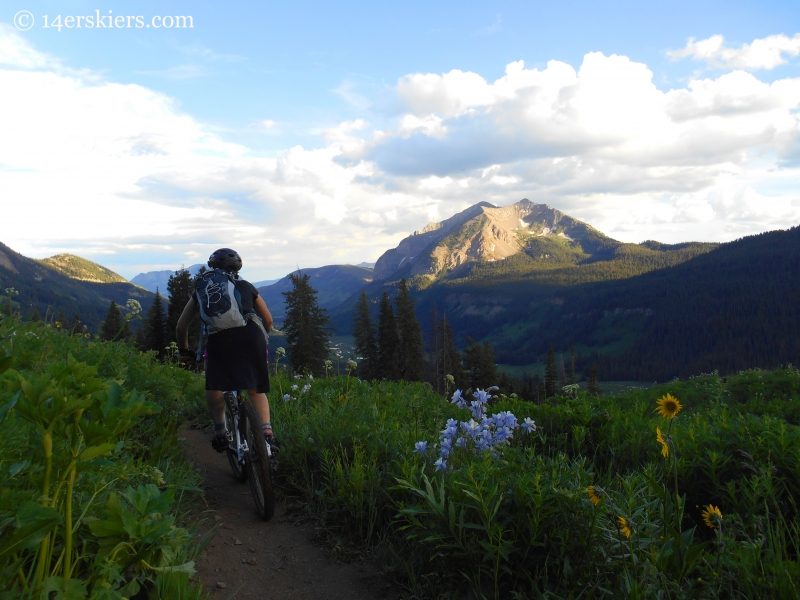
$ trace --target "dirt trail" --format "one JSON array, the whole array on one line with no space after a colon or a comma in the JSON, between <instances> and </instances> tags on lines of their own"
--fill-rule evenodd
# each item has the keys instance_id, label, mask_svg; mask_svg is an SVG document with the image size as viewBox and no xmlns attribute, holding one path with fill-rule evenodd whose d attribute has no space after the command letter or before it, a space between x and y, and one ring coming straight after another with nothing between
<instances>
[{"instance_id":1,"label":"dirt trail","mask_svg":"<svg viewBox=\"0 0 800 600\"><path fill-rule=\"evenodd\" d=\"M216 453L210 445L209 434L183 426L180 435L184 440L186 455L197 465L204 477L210 522L216 523L216 536L197 564L198 574L205 590L215 599L285 599L317 600L341 598L356 600L369 600L399 597L399 590L388 582L373 565L366 564L337 564L330 559L325 548L312 542L313 526L295 525L287 519L285 503L279 495L274 518L265 523L256 514L248 483L239 483L234 479L225 455Z\"/></svg>"}]
</instances>

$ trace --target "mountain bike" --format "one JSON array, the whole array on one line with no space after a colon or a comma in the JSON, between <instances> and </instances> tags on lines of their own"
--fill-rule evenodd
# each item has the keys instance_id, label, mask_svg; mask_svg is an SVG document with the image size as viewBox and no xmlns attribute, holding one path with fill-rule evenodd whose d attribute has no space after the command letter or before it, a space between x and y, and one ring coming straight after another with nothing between
<instances>
[{"instance_id":1,"label":"mountain bike","mask_svg":"<svg viewBox=\"0 0 800 600\"><path fill-rule=\"evenodd\" d=\"M225 450L235 478L240 482L249 481L257 512L264 521L269 520L274 514L275 501L274 496L273 473L277 468L277 452L267 441L263 433L259 416L255 407L246 396L234 391L223 392L226 410L226 420L229 425L228 434L229 447Z\"/></svg>"}]
</instances>

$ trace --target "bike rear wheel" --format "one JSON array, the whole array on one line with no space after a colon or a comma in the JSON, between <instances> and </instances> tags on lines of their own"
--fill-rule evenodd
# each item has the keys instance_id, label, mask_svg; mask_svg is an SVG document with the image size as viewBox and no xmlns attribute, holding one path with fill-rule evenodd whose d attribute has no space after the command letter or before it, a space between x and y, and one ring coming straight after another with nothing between
<instances>
[{"instance_id":1,"label":"bike rear wheel","mask_svg":"<svg viewBox=\"0 0 800 600\"><path fill-rule=\"evenodd\" d=\"M243 463L239 458L236 448L236 434L237 428L241 437L243 430L240 423L241 419L241 404L238 404L238 400L231 391L224 393L226 419L233 441L226 451L231 468L236 479L240 482L246 481L248 477L248 472ZM237 408L235 411L233 402L237 402Z\"/></svg>"},{"instance_id":2,"label":"bike rear wheel","mask_svg":"<svg viewBox=\"0 0 800 600\"><path fill-rule=\"evenodd\" d=\"M263 520L268 520L273 516L275 503L271 469L270 457L267 450L267 443L263 433L259 416L254 406L249 401L240 405L240 418L245 420L244 426L248 449L248 457L247 462L249 481L257 512Z\"/></svg>"}]
</instances>

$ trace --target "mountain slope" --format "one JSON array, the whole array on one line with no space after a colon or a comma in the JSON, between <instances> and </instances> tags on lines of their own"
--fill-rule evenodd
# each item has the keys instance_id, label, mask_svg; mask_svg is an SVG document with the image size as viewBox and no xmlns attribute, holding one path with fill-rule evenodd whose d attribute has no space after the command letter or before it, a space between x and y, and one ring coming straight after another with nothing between
<instances>
[{"instance_id":1,"label":"mountain slope","mask_svg":"<svg viewBox=\"0 0 800 600\"><path fill-rule=\"evenodd\" d=\"M151 292L155 293L157 289L163 296L167 296L167 284L170 276L174 275L175 271L165 270L159 271L152 271L138 274L131 279L131 283L139 286ZM187 267L193 277L195 276L203 265L198 264Z\"/></svg>"},{"instance_id":2,"label":"mountain slope","mask_svg":"<svg viewBox=\"0 0 800 600\"><path fill-rule=\"evenodd\" d=\"M460 277L464 268L470 265L502 261L522 253L544 260L550 259L548 247L570 249L572 254L580 255L584 259L590 255L608 254L621 245L588 225L546 205L538 204L525 199L509 206L497 207L486 202L479 203L440 223L433 223L401 241L397 248L388 251L379 258L375 268L376 281L396 280L402 277L420 279L426 284L442 277Z\"/></svg>"},{"instance_id":3,"label":"mountain slope","mask_svg":"<svg viewBox=\"0 0 800 600\"><path fill-rule=\"evenodd\" d=\"M52 268L73 279L98 283L129 283L128 280L114 272L98 264L78 256L70 254L59 254L39 261Z\"/></svg>"},{"instance_id":4,"label":"mountain slope","mask_svg":"<svg viewBox=\"0 0 800 600\"><path fill-rule=\"evenodd\" d=\"M124 305L129 298L137 299L146 311L152 303L153 294L127 282L100 283L72 278L45 262L28 258L0 243L0 290L12 287L20 293L14 299L15 303L24 316L29 316L35 308L43 318L48 315L52 316L62 310L70 321L77 313L83 323L94 329L105 316L112 299L119 305Z\"/></svg>"},{"instance_id":5,"label":"mountain slope","mask_svg":"<svg viewBox=\"0 0 800 600\"><path fill-rule=\"evenodd\" d=\"M326 309L331 309L339 306L350 297L358 294L374 278L372 269L351 265L332 265L313 269L302 269L301 273L309 275L311 285L318 293L317 297L319 306ZM276 283L268 286L257 288L277 323L281 326L285 315L285 299L282 293L293 289L288 275Z\"/></svg>"}]
</instances>

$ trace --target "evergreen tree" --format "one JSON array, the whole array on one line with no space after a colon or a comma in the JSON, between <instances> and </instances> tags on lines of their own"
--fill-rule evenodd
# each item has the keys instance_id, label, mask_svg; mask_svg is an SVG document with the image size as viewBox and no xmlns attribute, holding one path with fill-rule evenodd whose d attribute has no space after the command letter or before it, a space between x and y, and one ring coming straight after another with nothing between
<instances>
[{"instance_id":1,"label":"evergreen tree","mask_svg":"<svg viewBox=\"0 0 800 600\"><path fill-rule=\"evenodd\" d=\"M549 347L547 355L545 371L545 397L548 398L552 397L556 394L557 376L555 354L552 343Z\"/></svg>"},{"instance_id":2,"label":"evergreen tree","mask_svg":"<svg viewBox=\"0 0 800 600\"><path fill-rule=\"evenodd\" d=\"M169 296L169 302L167 310L167 321L166 328L168 341L177 341L176 330L178 321L185 307L195 290L194 280L187 269L182 268L169 277L167 285L167 289ZM195 317L192 323L189 327L190 338L189 343L189 348L196 347L199 330L199 317Z\"/></svg>"},{"instance_id":3,"label":"evergreen tree","mask_svg":"<svg viewBox=\"0 0 800 600\"><path fill-rule=\"evenodd\" d=\"M569 385L576 384L575 365L576 354L575 351L575 346L573 345L570 349L570 356L567 373L567 379Z\"/></svg>"},{"instance_id":4,"label":"evergreen tree","mask_svg":"<svg viewBox=\"0 0 800 600\"><path fill-rule=\"evenodd\" d=\"M145 335L146 339L145 345L147 350L155 350L159 359L163 358L168 341L166 326L167 318L163 300L157 287L156 294L152 305L148 311L145 323L146 329Z\"/></svg>"},{"instance_id":5,"label":"evergreen tree","mask_svg":"<svg viewBox=\"0 0 800 600\"><path fill-rule=\"evenodd\" d=\"M310 277L300 273L288 275L294 288L290 291L281 293L285 296L286 314L284 322L284 332L286 336L287 349L294 372L302 372L307 369L315 375L321 375L324 371L324 362L327 358L330 336L327 312L318 306L317 293L310 285Z\"/></svg>"},{"instance_id":6,"label":"evergreen tree","mask_svg":"<svg viewBox=\"0 0 800 600\"><path fill-rule=\"evenodd\" d=\"M57 317L55 322L59 323L60 327L64 329L68 329L68 319L63 309L60 309Z\"/></svg>"},{"instance_id":7,"label":"evergreen tree","mask_svg":"<svg viewBox=\"0 0 800 600\"><path fill-rule=\"evenodd\" d=\"M41 316L37 308L34 305L32 312L31 312L29 320L35 322L41 321Z\"/></svg>"},{"instance_id":8,"label":"evergreen tree","mask_svg":"<svg viewBox=\"0 0 800 600\"><path fill-rule=\"evenodd\" d=\"M599 370L596 364L591 366L590 375L588 385L588 393L593 396L598 396L602 395L602 391L599 385Z\"/></svg>"},{"instance_id":9,"label":"evergreen tree","mask_svg":"<svg viewBox=\"0 0 800 600\"><path fill-rule=\"evenodd\" d=\"M455 347L453 333L447 320L446 315L443 315L441 323L439 327L440 351L440 356L436 362L441 365L440 373L442 378L449 374L454 378L454 385L456 389L465 389L468 384L466 380L462 363L461 355Z\"/></svg>"},{"instance_id":10,"label":"evergreen tree","mask_svg":"<svg viewBox=\"0 0 800 600\"><path fill-rule=\"evenodd\" d=\"M399 350L398 355L400 371L400 378L407 381L421 381L423 376L424 362L424 353L422 329L416 317L414 305L415 301L411 298L406 279L402 278L398 287L398 294L395 300L397 308L397 323L399 335Z\"/></svg>"},{"instance_id":11,"label":"evergreen tree","mask_svg":"<svg viewBox=\"0 0 800 600\"><path fill-rule=\"evenodd\" d=\"M379 305L379 318L377 336L378 354L379 360L378 377L393 380L399 379L400 373L398 361L398 353L399 339L394 311L387 292L384 292Z\"/></svg>"},{"instance_id":12,"label":"evergreen tree","mask_svg":"<svg viewBox=\"0 0 800 600\"><path fill-rule=\"evenodd\" d=\"M110 341L121 338L124 324L122 315L120 310L116 303L112 299L107 314L100 326L100 339L104 341Z\"/></svg>"},{"instance_id":13,"label":"evergreen tree","mask_svg":"<svg viewBox=\"0 0 800 600\"><path fill-rule=\"evenodd\" d=\"M378 376L379 364L378 347L375 335L375 328L371 319L369 309L369 303L366 293L363 291L357 304L354 316L354 327L355 349L359 359L358 372L359 377L366 380L376 379Z\"/></svg>"},{"instance_id":14,"label":"evergreen tree","mask_svg":"<svg viewBox=\"0 0 800 600\"><path fill-rule=\"evenodd\" d=\"M467 339L468 346L464 351L464 363L469 374L469 384L472 389L484 389L498 384L498 376L495 363L495 355L490 343L486 339L482 345L469 337Z\"/></svg>"},{"instance_id":15,"label":"evergreen tree","mask_svg":"<svg viewBox=\"0 0 800 600\"><path fill-rule=\"evenodd\" d=\"M566 384L566 373L564 361L563 357L563 353L559 353L558 370L558 390L560 391Z\"/></svg>"}]
</instances>

